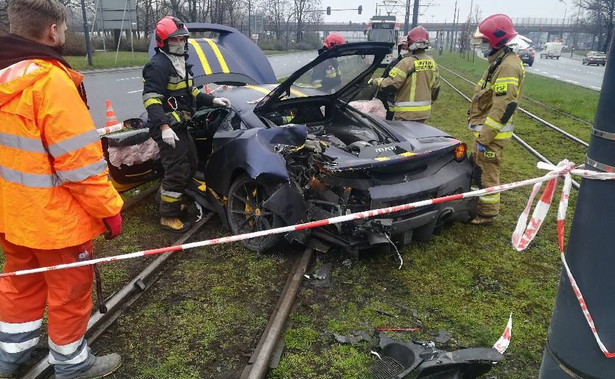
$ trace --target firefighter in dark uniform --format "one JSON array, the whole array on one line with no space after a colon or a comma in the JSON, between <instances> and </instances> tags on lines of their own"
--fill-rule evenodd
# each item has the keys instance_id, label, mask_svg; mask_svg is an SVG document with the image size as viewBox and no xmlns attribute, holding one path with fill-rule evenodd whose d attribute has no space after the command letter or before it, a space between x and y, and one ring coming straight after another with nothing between
<instances>
[{"instance_id":1,"label":"firefighter in dark uniform","mask_svg":"<svg viewBox=\"0 0 615 379\"><path fill-rule=\"evenodd\" d=\"M183 22L173 16L167 16L158 22L155 32L157 45L155 54L145 66L142 73L144 82L143 101L148 114L148 124L150 135L159 147L161 162L164 169L164 175L160 191L160 203L161 227L180 232L186 231L190 226L188 222L182 221L181 216L184 190L189 184L196 171L198 161L195 146L186 126L197 108L203 106L215 106L230 107L230 100L223 98L218 98L202 92L193 85L191 67L186 64L189 32Z\"/></svg>"},{"instance_id":2,"label":"firefighter in dark uniform","mask_svg":"<svg viewBox=\"0 0 615 379\"><path fill-rule=\"evenodd\" d=\"M480 23L472 41L474 45L478 45L488 58L489 66L476 86L469 112L469 128L474 134L473 158L475 170L473 177L474 182L481 188L496 186L500 184L500 169L503 149L511 140L514 129L513 116L518 106L525 76L525 71L522 62L509 45L517 33L510 18L503 14L496 14L488 17ZM490 193L479 197L477 217L472 220L470 224L479 225L491 224L499 213L500 201L500 193Z\"/></svg>"},{"instance_id":3,"label":"firefighter in dark uniform","mask_svg":"<svg viewBox=\"0 0 615 379\"><path fill-rule=\"evenodd\" d=\"M334 57L319 64L313 68L312 77L312 84L316 87L328 93L330 93L340 89L342 84L341 73L339 67L339 62ZM342 35L335 33L331 33L326 38L323 47L317 51L319 55L332 48L335 46L345 44L345 39Z\"/></svg>"}]
</instances>

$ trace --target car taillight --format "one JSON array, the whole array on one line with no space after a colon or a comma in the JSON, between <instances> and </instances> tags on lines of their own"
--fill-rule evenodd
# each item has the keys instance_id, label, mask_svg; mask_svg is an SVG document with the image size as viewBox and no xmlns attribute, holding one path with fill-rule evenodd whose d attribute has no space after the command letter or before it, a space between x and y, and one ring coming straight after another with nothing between
<instances>
[{"instance_id":1,"label":"car taillight","mask_svg":"<svg viewBox=\"0 0 615 379\"><path fill-rule=\"evenodd\" d=\"M454 153L454 159L459 162L463 160L466 156L467 149L467 145L465 143L461 143L455 148Z\"/></svg>"}]
</instances>

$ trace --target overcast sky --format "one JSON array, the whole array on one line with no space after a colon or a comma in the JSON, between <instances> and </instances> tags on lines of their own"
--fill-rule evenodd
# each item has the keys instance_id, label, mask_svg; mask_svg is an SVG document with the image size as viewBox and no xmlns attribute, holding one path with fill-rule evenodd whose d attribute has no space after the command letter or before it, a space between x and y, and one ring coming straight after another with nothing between
<instances>
[{"instance_id":1,"label":"overcast sky","mask_svg":"<svg viewBox=\"0 0 615 379\"><path fill-rule=\"evenodd\" d=\"M503 13L508 15L512 18L530 17L541 18L563 18L565 13L567 19L574 11L573 0L562 1L558 0L473 0L474 7L479 6L483 18L494 13ZM330 5L333 9L352 8L356 9L359 5L363 5L363 13L359 16L356 11L346 11L332 12L331 16L324 15L326 22L363 22L367 22L371 16L375 14L376 6L378 2L378 9L383 9L384 14L383 0L322 0L323 9ZM455 5L455 0L420 0L420 4L433 4L428 7L421 7L419 23L452 21ZM459 14L462 21L466 19L470 11L471 0L458 0ZM398 9L397 20L404 20L404 11L403 7L394 8L389 6L389 9ZM400 4L405 5L405 0L397 0ZM386 0L387 4L396 0Z\"/></svg>"}]
</instances>

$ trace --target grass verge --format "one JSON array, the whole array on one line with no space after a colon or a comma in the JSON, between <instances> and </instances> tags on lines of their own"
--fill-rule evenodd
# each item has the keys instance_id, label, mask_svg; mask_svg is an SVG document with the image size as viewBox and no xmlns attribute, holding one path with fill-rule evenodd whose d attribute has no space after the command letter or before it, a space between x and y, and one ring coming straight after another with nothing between
<instances>
[{"instance_id":1,"label":"grass verge","mask_svg":"<svg viewBox=\"0 0 615 379\"><path fill-rule=\"evenodd\" d=\"M73 69L81 71L97 69L120 68L125 67L144 66L148 60L148 53L144 52L130 52L120 51L117 55L117 61L116 59L116 51L95 51L92 57L93 65L89 67L87 56L65 56L66 59Z\"/></svg>"}]
</instances>

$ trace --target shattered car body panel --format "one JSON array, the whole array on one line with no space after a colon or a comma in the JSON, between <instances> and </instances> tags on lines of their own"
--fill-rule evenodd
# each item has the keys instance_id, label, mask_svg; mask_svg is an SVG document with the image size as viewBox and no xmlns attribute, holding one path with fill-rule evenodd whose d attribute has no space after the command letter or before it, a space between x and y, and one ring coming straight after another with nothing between
<instances>
[{"instance_id":1,"label":"shattered car body panel","mask_svg":"<svg viewBox=\"0 0 615 379\"><path fill-rule=\"evenodd\" d=\"M233 108L204 108L195 113L190 131L197 147L199 162L197 176L186 193L207 208L219 214L222 221L236 234L323 219L376 208L386 207L469 191L472 167L465 153L466 145L438 129L420 123L382 120L361 112L349 106L348 102L357 94L390 49L388 43L354 43L333 47L293 74L281 84L246 83L242 86L221 87L217 95L230 99ZM328 245L356 252L391 241L406 244L413 239L428 240L436 227L451 222L469 219L475 211L475 200L462 200L450 203L438 204L377 217L289 233L284 236L288 241L306 242L314 237ZM321 64L331 68L331 59L337 59L339 84L325 89L315 74ZM274 235L246 241L247 248L258 251L273 247L283 236ZM116 168L111 174L122 181L122 172ZM104 138L122 139L121 133ZM141 128L138 133L148 133Z\"/></svg>"}]
</instances>

